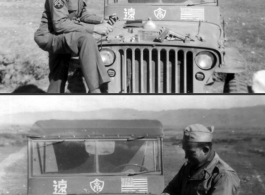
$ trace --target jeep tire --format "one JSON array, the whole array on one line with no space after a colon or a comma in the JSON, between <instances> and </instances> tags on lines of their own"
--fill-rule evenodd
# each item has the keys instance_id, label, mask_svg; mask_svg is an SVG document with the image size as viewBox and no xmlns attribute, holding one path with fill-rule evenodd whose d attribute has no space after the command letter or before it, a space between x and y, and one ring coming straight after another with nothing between
<instances>
[{"instance_id":1,"label":"jeep tire","mask_svg":"<svg viewBox=\"0 0 265 195\"><path fill-rule=\"evenodd\" d=\"M243 81L241 76L239 75L241 74L227 74L227 75L224 86L224 93L248 93L248 91L247 84Z\"/></svg>"}]
</instances>

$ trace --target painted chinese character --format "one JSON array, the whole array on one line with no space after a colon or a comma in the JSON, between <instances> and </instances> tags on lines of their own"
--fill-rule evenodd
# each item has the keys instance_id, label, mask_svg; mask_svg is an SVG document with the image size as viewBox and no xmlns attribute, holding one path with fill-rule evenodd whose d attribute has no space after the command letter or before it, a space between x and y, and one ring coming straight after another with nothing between
<instances>
[{"instance_id":1,"label":"painted chinese character","mask_svg":"<svg viewBox=\"0 0 265 195\"><path fill-rule=\"evenodd\" d=\"M124 10L125 18L123 19L130 20L134 20L135 18L135 9L131 8L129 9L125 8Z\"/></svg>"},{"instance_id":2,"label":"painted chinese character","mask_svg":"<svg viewBox=\"0 0 265 195\"><path fill-rule=\"evenodd\" d=\"M62 180L57 182L57 181L54 180L53 183L54 190L53 194L67 194L66 190L67 188L67 181Z\"/></svg>"}]
</instances>

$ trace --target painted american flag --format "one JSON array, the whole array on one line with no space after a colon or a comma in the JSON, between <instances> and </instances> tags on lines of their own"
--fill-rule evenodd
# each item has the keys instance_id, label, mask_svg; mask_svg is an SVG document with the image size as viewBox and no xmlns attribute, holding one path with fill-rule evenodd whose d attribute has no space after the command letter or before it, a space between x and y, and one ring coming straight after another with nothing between
<instances>
[{"instance_id":1,"label":"painted american flag","mask_svg":"<svg viewBox=\"0 0 265 195\"><path fill-rule=\"evenodd\" d=\"M181 8L181 20L188 20L203 21L205 20L204 15L205 15L204 10L204 8Z\"/></svg>"},{"instance_id":2,"label":"painted american flag","mask_svg":"<svg viewBox=\"0 0 265 195\"><path fill-rule=\"evenodd\" d=\"M148 191L148 183L147 178L121 178L121 192L134 193L147 193Z\"/></svg>"}]
</instances>

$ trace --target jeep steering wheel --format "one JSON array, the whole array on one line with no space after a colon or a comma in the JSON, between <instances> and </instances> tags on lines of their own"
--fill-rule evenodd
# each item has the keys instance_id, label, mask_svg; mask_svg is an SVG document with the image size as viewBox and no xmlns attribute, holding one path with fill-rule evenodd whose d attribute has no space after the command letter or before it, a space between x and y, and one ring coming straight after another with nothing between
<instances>
[{"instance_id":1,"label":"jeep steering wheel","mask_svg":"<svg viewBox=\"0 0 265 195\"><path fill-rule=\"evenodd\" d=\"M144 166L136 164L124 164L120 165L112 169L112 173L113 172L117 169L122 168L120 167L130 166L134 166L143 168L144 171L148 171L148 169Z\"/></svg>"}]
</instances>

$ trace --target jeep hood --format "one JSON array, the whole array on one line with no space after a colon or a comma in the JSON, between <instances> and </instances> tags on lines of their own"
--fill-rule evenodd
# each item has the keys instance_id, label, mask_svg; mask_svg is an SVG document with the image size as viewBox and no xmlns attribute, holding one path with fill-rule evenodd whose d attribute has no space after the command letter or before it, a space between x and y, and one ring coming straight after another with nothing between
<instances>
[{"instance_id":1,"label":"jeep hood","mask_svg":"<svg viewBox=\"0 0 265 195\"><path fill-rule=\"evenodd\" d=\"M77 175L73 176L65 174L61 176L53 176L39 177L29 178L28 183L29 188L27 193L30 195L37 195L60 194L91 194L89 195L104 194L122 195L129 194L133 195L136 194L160 194L162 189L164 189L164 179L163 175L153 175L149 174L134 177L122 176L95 176L91 177L84 175Z\"/></svg>"},{"instance_id":2,"label":"jeep hood","mask_svg":"<svg viewBox=\"0 0 265 195\"><path fill-rule=\"evenodd\" d=\"M114 31L108 35L108 40L105 40L104 43L113 43L113 42L121 44L124 43L129 44L127 43L142 44L152 44L155 42L152 40L143 40L133 41L135 36L139 36L139 32L144 30L145 31L155 32L159 33L159 31L163 26L174 32L183 35L189 34L194 41L186 42L179 40L167 40L163 41L163 44L176 45L183 46L202 47L217 48L221 47L219 45L222 32L221 28L217 25L213 23L201 22L201 24L197 21L152 21L153 25L154 23L157 28L149 30L142 27L124 28L125 24L125 21L118 21L114 27ZM116 37L122 37L122 40L118 41ZM143 21L142 23L143 25L148 21Z\"/></svg>"}]
</instances>

